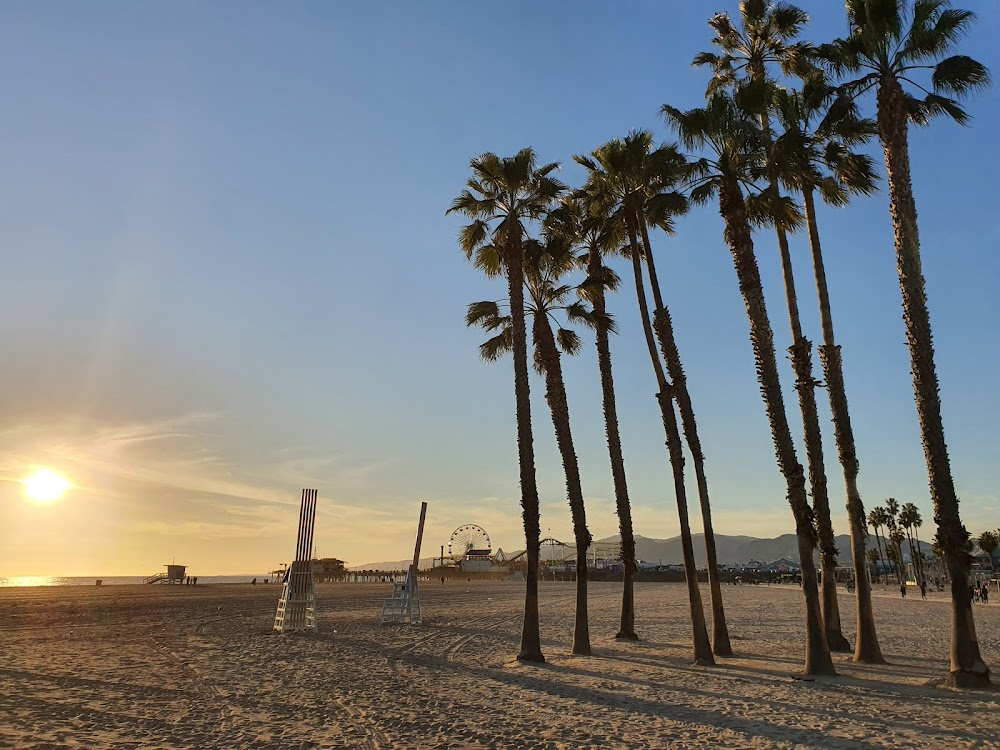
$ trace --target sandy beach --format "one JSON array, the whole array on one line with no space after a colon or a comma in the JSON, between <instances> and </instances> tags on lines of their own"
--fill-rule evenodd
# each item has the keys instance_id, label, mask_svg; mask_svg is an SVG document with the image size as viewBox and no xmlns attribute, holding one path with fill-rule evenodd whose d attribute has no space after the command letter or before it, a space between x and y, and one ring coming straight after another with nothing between
<instances>
[{"instance_id":1,"label":"sandy beach","mask_svg":"<svg viewBox=\"0 0 1000 750\"><path fill-rule=\"evenodd\" d=\"M318 587L321 632L314 636L272 634L270 630L279 589L276 585L68 587L0 590L0 748L627 748L714 747L721 748L1000 747L1000 692L950 692L927 685L947 672L949 608L941 593L927 601L878 590L875 605L881 645L891 667L852 665L846 654L835 655L840 677L801 681L802 597L794 586L726 587L726 603L737 656L712 667L691 667L683 584L636 584L638 643L615 643L620 585L591 584L591 631L595 657L570 656L574 588L572 583L542 583L541 610L545 666L516 663L523 587L516 581L423 585L424 625L380 626L379 607L388 584L326 584ZM977 625L984 657L995 670L1000 668L1000 605L976 605ZM845 634L853 640L854 604L841 590Z\"/></svg>"}]
</instances>

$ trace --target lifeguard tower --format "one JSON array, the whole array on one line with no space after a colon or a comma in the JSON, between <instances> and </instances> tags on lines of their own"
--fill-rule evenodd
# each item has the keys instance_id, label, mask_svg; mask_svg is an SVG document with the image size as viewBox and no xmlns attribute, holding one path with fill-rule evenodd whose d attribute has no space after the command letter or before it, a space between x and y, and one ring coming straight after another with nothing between
<instances>
[{"instance_id":1,"label":"lifeguard tower","mask_svg":"<svg viewBox=\"0 0 1000 750\"><path fill-rule=\"evenodd\" d=\"M404 583L394 583L392 595L384 599L381 620L382 624L391 623L421 624L422 619L417 577L420 551L427 507L427 503L422 501L413 561L408 570Z\"/></svg>"},{"instance_id":2,"label":"lifeguard tower","mask_svg":"<svg viewBox=\"0 0 1000 750\"><path fill-rule=\"evenodd\" d=\"M183 584L186 577L186 565L180 565L172 563L165 565L166 571L155 574L144 579L143 584L165 583L170 584Z\"/></svg>"},{"instance_id":3,"label":"lifeguard tower","mask_svg":"<svg viewBox=\"0 0 1000 750\"><path fill-rule=\"evenodd\" d=\"M296 555L286 574L282 592L276 612L273 629L281 633L300 631L315 633L317 628L314 579L311 559L318 489L302 489Z\"/></svg>"}]
</instances>

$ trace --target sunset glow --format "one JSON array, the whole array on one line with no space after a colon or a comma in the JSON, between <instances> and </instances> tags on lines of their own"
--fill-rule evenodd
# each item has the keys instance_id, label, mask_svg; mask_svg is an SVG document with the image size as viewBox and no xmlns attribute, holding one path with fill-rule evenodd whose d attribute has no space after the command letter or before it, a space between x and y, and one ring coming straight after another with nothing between
<instances>
[{"instance_id":1,"label":"sunset glow","mask_svg":"<svg viewBox=\"0 0 1000 750\"><path fill-rule=\"evenodd\" d=\"M71 485L67 479L53 470L46 468L39 468L23 481L25 492L28 498L37 502L49 502L59 499Z\"/></svg>"}]
</instances>

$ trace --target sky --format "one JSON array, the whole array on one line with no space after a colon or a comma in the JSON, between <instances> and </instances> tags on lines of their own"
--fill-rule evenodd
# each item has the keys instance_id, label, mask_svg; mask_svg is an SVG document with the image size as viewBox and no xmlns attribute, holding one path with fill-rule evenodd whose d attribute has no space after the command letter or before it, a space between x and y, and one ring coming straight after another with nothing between
<instances>
[{"instance_id":1,"label":"sky","mask_svg":"<svg viewBox=\"0 0 1000 750\"><path fill-rule=\"evenodd\" d=\"M714 11L736 12L736 0L705 2L297 2L47 3L13 0L0 11L0 575L148 575L175 558L200 575L264 571L293 557L300 489L317 487L316 553L356 564L410 557L421 500L429 502L423 556L435 555L460 524L485 527L495 548L522 549L511 360L487 365L477 357L483 333L463 325L468 302L506 297L504 283L484 278L467 263L456 242L462 219L444 213L469 176L469 159L485 150L508 156L528 144L572 186L584 179L572 157L640 127L669 142L659 106L698 107L709 75L689 60L712 45L707 20ZM1000 221L996 209L998 88L970 101L971 127L941 121L911 133L911 158L947 439L964 520L972 533L1000 526L1000 397L994 384L1000 365ZM757 385L745 314L717 210L705 206L678 221L676 235L651 237L706 450L716 533L771 537L794 530ZM918 505L930 539L933 522L906 348L887 197L885 192L844 209L821 208L818 217L861 466L860 488L867 507L891 497ZM679 532L653 377L628 286L608 302L621 330L612 343L621 428L636 534L663 539ZM564 366L591 532L599 539L617 532L595 354L589 345ZM532 391L543 535L572 538L564 480L539 379ZM793 432L802 433L784 349L790 344L773 233L755 235ZM999 72L1000 1L965 2L981 15L960 50ZM805 333L816 342L820 333L807 244L801 233L790 238ZM824 391L819 394L835 530L847 533L842 484ZM825 42L847 30L840 2L802 0L812 19L805 38ZM21 480L40 465L64 474L73 487L48 504L27 500Z\"/></svg>"}]
</instances>

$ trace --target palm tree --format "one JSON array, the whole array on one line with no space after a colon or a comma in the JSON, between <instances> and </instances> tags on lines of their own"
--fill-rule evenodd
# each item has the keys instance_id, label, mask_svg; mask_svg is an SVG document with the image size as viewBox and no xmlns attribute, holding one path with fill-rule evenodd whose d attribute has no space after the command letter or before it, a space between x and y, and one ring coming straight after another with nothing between
<instances>
[{"instance_id":1,"label":"palm tree","mask_svg":"<svg viewBox=\"0 0 1000 750\"><path fill-rule=\"evenodd\" d=\"M882 544L880 538L880 533L881 529L885 524L885 510L879 506L871 510L867 517L868 524L870 524L875 532L876 539L879 555L882 560L884 572L888 570L885 558L882 552Z\"/></svg>"},{"instance_id":2,"label":"palm tree","mask_svg":"<svg viewBox=\"0 0 1000 750\"><path fill-rule=\"evenodd\" d=\"M1000 538L997 533L990 531L986 531L981 533L978 540L978 544L981 550L985 552L989 555L991 566L991 573L995 573L996 569L993 562L993 555L997 548L1000 547Z\"/></svg>"},{"instance_id":3,"label":"palm tree","mask_svg":"<svg viewBox=\"0 0 1000 750\"><path fill-rule=\"evenodd\" d=\"M637 566L633 526L619 428L610 349L611 326L598 326L595 331L602 390L602 398L606 436L611 465L621 542L623 569L623 593L620 624L616 639L635 640L634 577ZM588 277L579 290L580 297L590 303L595 315L606 316L606 289L617 289L618 279L614 272L604 264L604 254L619 251L621 243L619 235L607 217L594 207L587 207L580 198L565 198L560 207L549 214L547 225L550 232L576 242L585 252L583 261Z\"/></svg>"},{"instance_id":4,"label":"palm tree","mask_svg":"<svg viewBox=\"0 0 1000 750\"><path fill-rule=\"evenodd\" d=\"M694 558L684 481L684 456L672 400L676 397L682 413L689 446L695 459L696 474L701 463L700 444L688 429L694 423L689 399L684 401L678 381L668 382L656 345L656 338L650 318L642 270L642 248L638 238L640 231L645 231L645 211L652 205L665 225L667 219L657 205L663 202L658 198L671 182L683 160L673 147L652 148L652 135L647 131L632 132L624 139L613 139L595 150L590 157L574 156L576 161L588 169L589 175L583 194L613 217L627 235L639 309L650 358L658 386L657 400L660 408L673 475L692 623L695 662L713 664L712 647L709 643ZM721 600L721 584L712 589L715 646L719 655L730 655L731 651ZM698 480L704 519L708 507L707 482ZM679 370L679 357L674 346L667 364L674 374ZM708 544L711 523L709 510L706 522L706 546L714 556L714 539ZM709 557L709 577L718 577L717 564ZM662 324L658 332L663 336Z\"/></svg>"},{"instance_id":5,"label":"palm tree","mask_svg":"<svg viewBox=\"0 0 1000 750\"><path fill-rule=\"evenodd\" d=\"M915 538L918 564L921 580L926 580L924 569L924 557L921 549L919 537L919 529L922 525L922 518L918 510L914 505L911 518L911 525L913 529L913 533Z\"/></svg>"},{"instance_id":6,"label":"palm tree","mask_svg":"<svg viewBox=\"0 0 1000 750\"><path fill-rule=\"evenodd\" d=\"M868 548L866 551L866 561L871 567L873 569L877 571L878 565L881 555L880 551L873 548ZM856 580L861 577L859 576L855 575Z\"/></svg>"},{"instance_id":7,"label":"palm tree","mask_svg":"<svg viewBox=\"0 0 1000 750\"><path fill-rule=\"evenodd\" d=\"M765 155L767 140L759 124L739 110L728 92L718 91L710 97L706 107L683 111L665 104L661 110L669 125L677 131L685 147L705 150L708 154L691 164L690 196L695 203L704 203L718 195L720 213L725 223L725 238L730 247L747 312L759 383L770 424L778 465L786 483L788 501L795 519L806 609L806 646L805 669L807 673L835 674L823 623L813 554L817 544L813 512L808 502L803 469L797 458L784 407L771 329L753 245L750 222L761 217L783 214L787 227L800 218L789 200L777 198L771 189L744 198L743 187L766 175Z\"/></svg>"},{"instance_id":8,"label":"palm tree","mask_svg":"<svg viewBox=\"0 0 1000 750\"><path fill-rule=\"evenodd\" d=\"M514 383L522 512L526 538L527 560L525 606L518 660L542 662L538 614L538 570L540 546L540 514L531 423L526 328L524 313L524 292L523 245L526 234L526 223L540 220L565 187L550 175L559 165L552 163L539 167L532 148L525 148L512 157L499 157L491 152L472 158L470 165L473 175L446 213L460 213L473 221L461 230L459 242L468 259L472 259L479 251L493 248L502 261L511 307L511 344L514 366Z\"/></svg>"},{"instance_id":9,"label":"palm tree","mask_svg":"<svg viewBox=\"0 0 1000 750\"><path fill-rule=\"evenodd\" d=\"M876 91L878 129L887 167L891 215L893 219L896 255L916 403L939 539L946 556L952 584L951 686L984 686L990 684L989 671L981 655L976 637L970 594L965 584L970 573L970 561L965 547L970 535L962 523L944 433L930 322L920 256L917 214L911 183L908 132L909 121L922 126L938 115L947 115L962 125L970 118L957 100L990 84L990 73L982 64L962 54L946 57L976 18L972 12L952 8L946 0L846 0L851 35L819 48L822 56L837 74L863 74L844 85L844 90L856 97L872 89ZM931 92L913 78L926 69L931 70ZM920 91L917 96L904 88L904 83Z\"/></svg>"},{"instance_id":10,"label":"palm tree","mask_svg":"<svg viewBox=\"0 0 1000 750\"><path fill-rule=\"evenodd\" d=\"M566 479L567 493L573 521L576 549L576 614L572 654L591 654L587 605L587 584L588 576L586 552L592 541L587 525L578 461L573 442L568 405L561 364L561 352L572 355L579 352L582 340L571 329L558 325L554 333L551 324L557 311L563 311L569 321L583 323L593 328L610 328L610 322L605 315L598 315L578 301L568 302L568 297L575 291L573 286L560 284L560 279L577 266L570 244L560 239L552 239L546 245L534 239L524 242L525 300L525 314L531 317L535 369L544 376L546 385L545 399L549 407ZM484 301L470 304L466 318L467 326L477 325L496 334L480 346L481 356L488 361L495 361L512 349L512 315L503 315L496 301ZM477 260L480 267L495 276L503 272L498 253L483 253Z\"/></svg>"},{"instance_id":11,"label":"palm tree","mask_svg":"<svg viewBox=\"0 0 1000 750\"><path fill-rule=\"evenodd\" d=\"M914 577L918 582L922 578L917 554L917 550L914 544L913 529L916 517L920 514L915 505L911 503L906 503L900 508L899 520L901 528L904 530L911 556L911 563L914 569Z\"/></svg>"},{"instance_id":12,"label":"palm tree","mask_svg":"<svg viewBox=\"0 0 1000 750\"><path fill-rule=\"evenodd\" d=\"M873 194L877 187L873 160L866 155L851 151L851 147L866 142L875 132L875 122L860 118L855 103L836 95L836 91L817 70L804 78L801 92L782 89L775 91L773 107L783 130L782 145L791 151L792 161L797 163L786 180L790 186L802 194L820 311L823 342L818 349L827 387L839 457L843 472L853 560L856 570L863 560L867 534L865 510L857 484L859 468L844 381L840 348L836 342L815 208L816 191L831 205L846 205L851 194ZM859 581L856 590L858 638L854 658L857 662L884 663L877 640L869 581Z\"/></svg>"},{"instance_id":13,"label":"palm tree","mask_svg":"<svg viewBox=\"0 0 1000 750\"><path fill-rule=\"evenodd\" d=\"M722 49L722 54L702 53L694 58L694 65L710 65L716 72L708 92L724 86L739 86L765 96L775 85L768 75L767 65L779 64L786 70L798 69L801 73L809 68L804 44L792 42L809 18L803 10L785 3L775 4L769 0L744 0L740 4L740 26L735 25L726 13L718 14L709 21L715 32L714 44ZM818 383L812 375L811 343L803 334L786 231L780 222L774 222L781 261L792 343L789 350L803 426L810 486L817 525L822 571L822 601L827 640L831 650L850 651L850 644L842 633L835 575L838 554L830 511L821 429L816 403L815 388ZM769 108L762 105L755 110L765 134L771 135ZM874 656L877 652L877 645L873 648L868 644L857 653ZM870 638L874 631L873 617L868 616L865 623Z\"/></svg>"},{"instance_id":14,"label":"palm tree","mask_svg":"<svg viewBox=\"0 0 1000 750\"><path fill-rule=\"evenodd\" d=\"M897 583L903 584L905 582L902 571L902 552L898 541L903 537L899 536L897 519L899 511L899 504L895 499L890 497L885 502L885 525L888 532L888 541L892 543L896 562L896 573Z\"/></svg>"}]
</instances>

